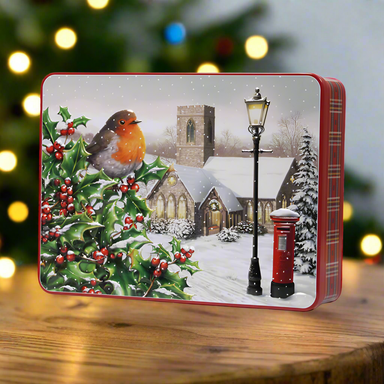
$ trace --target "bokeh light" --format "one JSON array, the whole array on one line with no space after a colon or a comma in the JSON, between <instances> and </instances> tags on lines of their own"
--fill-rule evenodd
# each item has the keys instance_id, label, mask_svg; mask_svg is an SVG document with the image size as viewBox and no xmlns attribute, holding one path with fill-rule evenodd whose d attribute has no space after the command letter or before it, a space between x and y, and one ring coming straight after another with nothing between
<instances>
[{"instance_id":1,"label":"bokeh light","mask_svg":"<svg viewBox=\"0 0 384 384\"><path fill-rule=\"evenodd\" d=\"M5 257L1 257L0 260L0 278L4 278L6 279L11 277L14 275L16 268L16 266L14 262L11 258Z\"/></svg>"},{"instance_id":2,"label":"bokeh light","mask_svg":"<svg viewBox=\"0 0 384 384\"><path fill-rule=\"evenodd\" d=\"M77 40L77 36L75 32L72 29L68 28L61 28L56 32L55 37L55 41L58 47L62 49L70 49L76 44Z\"/></svg>"},{"instance_id":3,"label":"bokeh light","mask_svg":"<svg viewBox=\"0 0 384 384\"><path fill-rule=\"evenodd\" d=\"M198 73L218 73L220 72L218 67L215 64L207 62L200 65L197 70Z\"/></svg>"},{"instance_id":4,"label":"bokeh light","mask_svg":"<svg viewBox=\"0 0 384 384\"><path fill-rule=\"evenodd\" d=\"M87 0L88 5L92 8L97 9L102 9L106 7L108 5L109 1L110 0Z\"/></svg>"},{"instance_id":5,"label":"bokeh light","mask_svg":"<svg viewBox=\"0 0 384 384\"><path fill-rule=\"evenodd\" d=\"M6 172L12 171L16 166L17 164L17 158L13 152L7 150L5 151L0 152L0 170Z\"/></svg>"},{"instance_id":6,"label":"bokeh light","mask_svg":"<svg viewBox=\"0 0 384 384\"><path fill-rule=\"evenodd\" d=\"M349 202L345 201L344 200L343 209L343 221L348 221L352 218L353 214L353 208L351 204Z\"/></svg>"},{"instance_id":7,"label":"bokeh light","mask_svg":"<svg viewBox=\"0 0 384 384\"><path fill-rule=\"evenodd\" d=\"M39 95L34 93L35 94L30 94L25 97L23 101L23 107L25 111L28 115L35 116L39 115L40 113L40 97Z\"/></svg>"},{"instance_id":8,"label":"bokeh light","mask_svg":"<svg viewBox=\"0 0 384 384\"><path fill-rule=\"evenodd\" d=\"M179 23L171 23L166 27L164 32L165 38L169 44L178 44L182 43L185 39L186 35L186 30L183 24Z\"/></svg>"},{"instance_id":9,"label":"bokeh light","mask_svg":"<svg viewBox=\"0 0 384 384\"><path fill-rule=\"evenodd\" d=\"M378 236L373 234L365 235L361 242L361 249L363 253L367 256L374 256L378 254L382 249L382 243L379 237Z\"/></svg>"},{"instance_id":10,"label":"bokeh light","mask_svg":"<svg viewBox=\"0 0 384 384\"><path fill-rule=\"evenodd\" d=\"M29 211L27 206L24 202L18 201L16 201L11 204L8 208L8 215L11 220L17 222L22 222L26 220L28 216Z\"/></svg>"},{"instance_id":11,"label":"bokeh light","mask_svg":"<svg viewBox=\"0 0 384 384\"><path fill-rule=\"evenodd\" d=\"M26 53L19 51L11 54L8 60L8 65L11 71L12 71L16 73L23 73L27 71L29 69L30 65L30 59L29 57Z\"/></svg>"},{"instance_id":12,"label":"bokeh light","mask_svg":"<svg viewBox=\"0 0 384 384\"><path fill-rule=\"evenodd\" d=\"M246 53L250 58L255 59L261 59L266 56L266 55L268 51L268 43L266 39L262 36L255 35L248 38L245 43L245 47Z\"/></svg>"}]
</instances>

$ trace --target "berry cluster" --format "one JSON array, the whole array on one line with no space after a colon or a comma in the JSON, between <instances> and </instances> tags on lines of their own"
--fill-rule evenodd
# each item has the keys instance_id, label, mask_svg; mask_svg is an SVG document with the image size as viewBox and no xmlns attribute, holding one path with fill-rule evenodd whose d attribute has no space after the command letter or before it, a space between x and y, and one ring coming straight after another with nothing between
<instances>
[{"instance_id":1,"label":"berry cluster","mask_svg":"<svg viewBox=\"0 0 384 384\"><path fill-rule=\"evenodd\" d=\"M60 186L59 190L57 191L55 196L59 200L60 204L60 210L59 215L67 216L69 213L73 213L75 210L73 192L73 188L71 179L69 177L64 180L64 184L61 184L60 179L54 179L54 185L58 187Z\"/></svg>"},{"instance_id":2,"label":"berry cluster","mask_svg":"<svg viewBox=\"0 0 384 384\"><path fill-rule=\"evenodd\" d=\"M135 184L135 178L132 176L128 176L126 182L127 180L127 184L122 184L120 187L121 192L123 193L127 193L128 190L135 190L137 193L139 190L139 186L136 182Z\"/></svg>"},{"instance_id":3,"label":"berry cluster","mask_svg":"<svg viewBox=\"0 0 384 384\"><path fill-rule=\"evenodd\" d=\"M42 204L41 220L43 227L48 221L49 223L52 219L51 207L50 206L48 201L46 201L50 198L47 199L46 198Z\"/></svg>"},{"instance_id":4,"label":"berry cluster","mask_svg":"<svg viewBox=\"0 0 384 384\"><path fill-rule=\"evenodd\" d=\"M103 293L99 290L96 290L96 291L92 288L90 288L84 285L84 286L81 287L81 291L84 293L95 294L101 294ZM97 283L98 282L94 279L93 278L90 282L90 284L92 287L96 287Z\"/></svg>"},{"instance_id":5,"label":"berry cluster","mask_svg":"<svg viewBox=\"0 0 384 384\"><path fill-rule=\"evenodd\" d=\"M60 134L63 136L73 135L75 132L75 128L73 128L73 124L74 125L72 120L68 120L66 121L67 127L67 129L62 129L60 130Z\"/></svg>"},{"instance_id":6,"label":"berry cluster","mask_svg":"<svg viewBox=\"0 0 384 384\"><path fill-rule=\"evenodd\" d=\"M45 148L48 154L54 154L57 160L61 161L63 158L63 154L64 146L61 146L56 140L53 145Z\"/></svg>"},{"instance_id":7,"label":"berry cluster","mask_svg":"<svg viewBox=\"0 0 384 384\"><path fill-rule=\"evenodd\" d=\"M60 248L60 255L57 256L55 260L57 264L61 265L62 264L63 264L66 259L69 262L75 261L76 257L75 253L72 251L68 250L67 246L64 246Z\"/></svg>"},{"instance_id":8,"label":"berry cluster","mask_svg":"<svg viewBox=\"0 0 384 384\"><path fill-rule=\"evenodd\" d=\"M144 220L144 216L140 213L139 213L136 215L136 223L134 221L130 216L125 217L124 221L125 225L124 224L123 230L128 230L132 228L133 227L137 229L137 224L136 226L137 221L138 223L142 223Z\"/></svg>"},{"instance_id":9,"label":"berry cluster","mask_svg":"<svg viewBox=\"0 0 384 384\"><path fill-rule=\"evenodd\" d=\"M120 252L115 255L114 253L110 253L108 249L104 247L99 250L95 250L92 254L93 259L100 265L103 265L109 257L113 260L117 258L122 258L124 253Z\"/></svg>"},{"instance_id":10,"label":"berry cluster","mask_svg":"<svg viewBox=\"0 0 384 384\"><path fill-rule=\"evenodd\" d=\"M156 268L153 273L153 276L156 278L160 277L161 275L167 271L168 267L168 262L165 260L159 260L161 259L157 256L155 256L155 257L151 259L151 262L152 266Z\"/></svg>"},{"instance_id":11,"label":"berry cluster","mask_svg":"<svg viewBox=\"0 0 384 384\"><path fill-rule=\"evenodd\" d=\"M184 246L186 247L181 248L181 251L174 254L175 259L180 261L181 263L185 263L185 262L187 258L191 258L195 250L194 247Z\"/></svg>"},{"instance_id":12,"label":"berry cluster","mask_svg":"<svg viewBox=\"0 0 384 384\"><path fill-rule=\"evenodd\" d=\"M41 234L41 241L44 243L48 243L46 242L51 241L59 238L60 236L60 226L56 226L55 228L51 228L51 229L43 234Z\"/></svg>"}]
</instances>

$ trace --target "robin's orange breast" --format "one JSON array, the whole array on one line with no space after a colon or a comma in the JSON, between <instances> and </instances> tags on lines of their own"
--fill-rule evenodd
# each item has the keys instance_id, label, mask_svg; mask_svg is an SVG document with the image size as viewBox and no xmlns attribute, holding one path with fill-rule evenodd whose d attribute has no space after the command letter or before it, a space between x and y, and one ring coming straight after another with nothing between
<instances>
[{"instance_id":1,"label":"robin's orange breast","mask_svg":"<svg viewBox=\"0 0 384 384\"><path fill-rule=\"evenodd\" d=\"M126 130L122 129L119 129L115 132L121 137L117 144L118 150L113 155L112 153L112 158L118 161L123 164L136 163L141 163L144 159L146 147L145 143L145 139L143 134L140 128L136 125L135 125Z\"/></svg>"}]
</instances>

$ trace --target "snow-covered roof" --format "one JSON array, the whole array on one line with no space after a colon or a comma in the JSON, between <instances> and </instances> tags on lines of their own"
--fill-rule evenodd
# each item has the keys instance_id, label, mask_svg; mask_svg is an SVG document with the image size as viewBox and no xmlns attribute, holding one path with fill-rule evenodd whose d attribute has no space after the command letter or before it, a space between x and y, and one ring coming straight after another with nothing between
<instances>
[{"instance_id":1,"label":"snow-covered roof","mask_svg":"<svg viewBox=\"0 0 384 384\"><path fill-rule=\"evenodd\" d=\"M253 198L253 158L229 157L210 157L204 166L203 170L208 172L226 187L232 190L236 197ZM258 190L260 199L275 199L294 160L294 158L259 157L259 186Z\"/></svg>"},{"instance_id":2,"label":"snow-covered roof","mask_svg":"<svg viewBox=\"0 0 384 384\"><path fill-rule=\"evenodd\" d=\"M203 199L199 207L200 210L202 206L206 199L213 189L215 189L220 197L228 212L232 212L242 210L243 208L233 193L230 189L223 186L217 187L219 186L215 186L210 189L207 194Z\"/></svg>"},{"instance_id":3,"label":"snow-covered roof","mask_svg":"<svg viewBox=\"0 0 384 384\"><path fill-rule=\"evenodd\" d=\"M270 213L270 216L279 217L292 217L296 218L301 216L296 212L293 211L289 209L284 208L280 208L280 209L274 211Z\"/></svg>"}]
</instances>

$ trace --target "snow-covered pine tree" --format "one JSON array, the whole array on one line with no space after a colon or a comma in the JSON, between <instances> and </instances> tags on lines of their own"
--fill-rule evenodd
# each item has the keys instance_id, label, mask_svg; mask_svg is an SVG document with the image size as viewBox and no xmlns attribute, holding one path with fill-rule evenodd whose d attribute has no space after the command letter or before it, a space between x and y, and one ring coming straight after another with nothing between
<instances>
[{"instance_id":1,"label":"snow-covered pine tree","mask_svg":"<svg viewBox=\"0 0 384 384\"><path fill-rule=\"evenodd\" d=\"M304 274L309 274L316 275L317 241L318 187L317 155L313 149L312 145L312 137L304 127L301 146L299 147L301 159L298 164L298 171L295 175L294 184L297 188L292 200L292 204L289 208L299 213L300 219L296 225L295 247L294 270Z\"/></svg>"}]
</instances>

